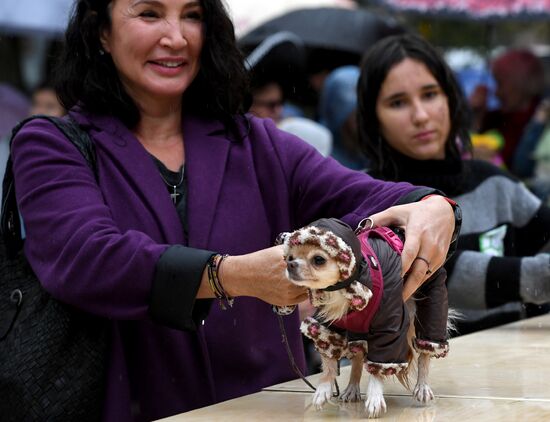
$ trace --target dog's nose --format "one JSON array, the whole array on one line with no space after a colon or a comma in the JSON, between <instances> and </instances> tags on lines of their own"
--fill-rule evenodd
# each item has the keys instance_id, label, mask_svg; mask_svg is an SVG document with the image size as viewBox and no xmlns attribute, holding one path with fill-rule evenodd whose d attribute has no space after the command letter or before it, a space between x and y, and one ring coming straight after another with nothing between
<instances>
[{"instance_id":1,"label":"dog's nose","mask_svg":"<svg viewBox=\"0 0 550 422\"><path fill-rule=\"evenodd\" d=\"M298 262L294 261L287 261L287 269L290 271L296 270L298 267Z\"/></svg>"}]
</instances>

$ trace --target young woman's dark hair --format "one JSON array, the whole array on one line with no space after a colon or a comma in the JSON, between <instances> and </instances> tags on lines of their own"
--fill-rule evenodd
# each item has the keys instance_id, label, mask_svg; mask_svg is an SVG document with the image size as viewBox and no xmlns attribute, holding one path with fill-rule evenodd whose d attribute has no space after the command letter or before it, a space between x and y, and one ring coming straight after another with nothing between
<instances>
[{"instance_id":1,"label":"young woman's dark hair","mask_svg":"<svg viewBox=\"0 0 550 422\"><path fill-rule=\"evenodd\" d=\"M110 55L103 51L100 41L101 30L111 26L110 11L111 0L77 0L65 34L65 43L57 65L56 78L56 88L62 103L67 110L78 104L90 112L113 115L120 119L130 128L134 127L139 119L139 112L134 102L124 89ZM232 126L234 116L245 112L244 102L248 99L248 77L244 65L244 59L236 44L233 25L221 0L201 0L204 16L205 39L201 55L201 64L199 72L193 82L184 93L184 109L200 114L214 117Z\"/></svg>"},{"instance_id":2,"label":"young woman's dark hair","mask_svg":"<svg viewBox=\"0 0 550 422\"><path fill-rule=\"evenodd\" d=\"M431 44L419 36L412 34L401 34L382 39L370 48L363 59L361 66L361 74L358 84L358 126L360 146L369 160L369 168L374 173L380 175L389 180L399 180L398 167L393 159L394 153L388 143L383 140L380 132L378 118L376 112L376 105L381 87L391 69L406 58L417 60L425 65L438 82L448 99L451 127L445 146L446 158L460 160L463 153L471 150L471 143L468 131L468 107L461 90L452 71L438 52Z\"/></svg>"}]
</instances>

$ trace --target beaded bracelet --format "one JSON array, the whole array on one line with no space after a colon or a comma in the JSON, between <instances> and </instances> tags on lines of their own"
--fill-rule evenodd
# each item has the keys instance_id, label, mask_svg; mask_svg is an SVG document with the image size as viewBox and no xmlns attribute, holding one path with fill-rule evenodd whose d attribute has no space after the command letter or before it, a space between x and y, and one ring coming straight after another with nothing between
<instances>
[{"instance_id":1,"label":"beaded bracelet","mask_svg":"<svg viewBox=\"0 0 550 422\"><path fill-rule=\"evenodd\" d=\"M209 284L215 296L219 301L221 309L225 310L227 309L226 304L230 307L232 307L235 299L228 295L221 283L219 278L219 274L222 261L229 255L224 255L216 254L211 257L208 262L207 267L208 278Z\"/></svg>"}]
</instances>

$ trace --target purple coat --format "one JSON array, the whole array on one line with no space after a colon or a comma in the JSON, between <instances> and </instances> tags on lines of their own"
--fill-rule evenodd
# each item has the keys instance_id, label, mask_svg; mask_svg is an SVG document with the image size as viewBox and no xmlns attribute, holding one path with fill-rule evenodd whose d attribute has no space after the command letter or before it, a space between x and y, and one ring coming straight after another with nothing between
<instances>
[{"instance_id":1,"label":"purple coat","mask_svg":"<svg viewBox=\"0 0 550 422\"><path fill-rule=\"evenodd\" d=\"M221 123L187 115L183 124L187 178L189 239L184 237L181 223L154 162L130 131L115 118L89 115L76 110L70 113L94 138L98 159L99 187L80 153L47 121L33 121L21 130L14 142L13 153L17 195L27 234L25 252L31 265L45 288L56 298L112 320L112 339L104 415L107 421L150 420L186 411L257 391L264 387L296 378L290 366L276 318L269 305L253 298L237 298L232 309L223 311L214 303L207 318L189 330L176 330L160 324L151 317L150 309L159 259L173 245L186 245L194 248L232 254L243 254L271 246L280 232L293 230L321 217L339 217L354 227L360 219L397 203L417 200L430 191L402 183L397 184L375 180L365 174L346 169L330 158L324 158L306 143L291 135L277 130L271 122L250 117L251 130L243 140L227 136ZM172 300L180 304L182 316L189 319L199 301L177 287L189 284L194 292L199 285L182 270L180 276L174 278ZM294 356L303 368L304 362L297 314L286 318L287 330Z\"/></svg>"}]
</instances>

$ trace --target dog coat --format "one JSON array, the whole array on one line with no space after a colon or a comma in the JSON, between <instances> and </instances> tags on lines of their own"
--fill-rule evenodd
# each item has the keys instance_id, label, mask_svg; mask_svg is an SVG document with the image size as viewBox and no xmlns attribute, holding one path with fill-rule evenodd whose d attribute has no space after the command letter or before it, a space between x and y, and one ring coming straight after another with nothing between
<instances>
[{"instance_id":1,"label":"dog coat","mask_svg":"<svg viewBox=\"0 0 550 422\"><path fill-rule=\"evenodd\" d=\"M318 308L322 305L325 291L343 289L342 293L350 300L350 312L340 319L332 322L323 321L318 312L312 317L306 318L301 325L301 332L313 341L317 350L326 357L338 359L345 357L351 358L361 350L366 356L368 372L376 374L387 375L395 374L407 367L409 348L407 333L409 326L409 312L402 298L403 284L400 253L403 247L402 241L394 231L386 227L363 230L356 236L351 227L336 219L321 219L311 225L317 229L305 228L308 232L294 232L284 243L290 245L299 241L317 243L339 261L342 278L338 283L324 290L311 290L312 304ZM415 323L416 337L412 344L418 352L428 353L436 357L443 357L448 353L447 330L447 318L448 308L445 269L440 269L418 289L414 296L417 306ZM347 245L333 240L333 236ZM352 253L354 259L347 258Z\"/></svg>"}]
</instances>

